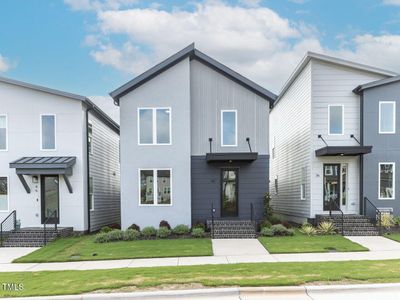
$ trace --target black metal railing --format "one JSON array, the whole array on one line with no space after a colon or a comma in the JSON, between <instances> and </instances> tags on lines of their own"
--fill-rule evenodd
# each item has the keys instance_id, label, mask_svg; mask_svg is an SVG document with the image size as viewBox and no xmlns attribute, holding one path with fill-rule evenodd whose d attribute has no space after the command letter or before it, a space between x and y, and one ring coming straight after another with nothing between
<instances>
[{"instance_id":1,"label":"black metal railing","mask_svg":"<svg viewBox=\"0 0 400 300\"><path fill-rule=\"evenodd\" d=\"M256 228L256 222L254 216L254 206L252 202L250 204L250 216L251 222L253 225L255 232L257 231Z\"/></svg>"},{"instance_id":2,"label":"black metal railing","mask_svg":"<svg viewBox=\"0 0 400 300\"><path fill-rule=\"evenodd\" d=\"M211 209L211 238L214 238L214 220L215 210L214 205L212 202Z\"/></svg>"},{"instance_id":3,"label":"black metal railing","mask_svg":"<svg viewBox=\"0 0 400 300\"><path fill-rule=\"evenodd\" d=\"M340 207L340 205L334 200L336 199L331 199L329 203L329 215L331 218L332 214L333 206L335 209L335 211L339 211L341 214L341 234L344 235L344 214Z\"/></svg>"},{"instance_id":4,"label":"black metal railing","mask_svg":"<svg viewBox=\"0 0 400 300\"><path fill-rule=\"evenodd\" d=\"M375 224L377 224L379 231L379 235L382 235L382 212L366 197L364 197L364 201L363 212L364 216L374 220ZM368 210L367 203L372 208L373 212L373 215L372 218L368 212Z\"/></svg>"},{"instance_id":5,"label":"black metal railing","mask_svg":"<svg viewBox=\"0 0 400 300\"><path fill-rule=\"evenodd\" d=\"M46 226L47 224L51 224L50 221L54 220L54 224L55 232L57 232L57 224L58 220L57 210L55 210L44 220L43 227L43 242L45 246L47 243L47 230Z\"/></svg>"},{"instance_id":6,"label":"black metal railing","mask_svg":"<svg viewBox=\"0 0 400 300\"><path fill-rule=\"evenodd\" d=\"M5 240L8 237L9 233L16 230L16 210L14 210L1 222L0 227L0 247L2 247Z\"/></svg>"}]
</instances>

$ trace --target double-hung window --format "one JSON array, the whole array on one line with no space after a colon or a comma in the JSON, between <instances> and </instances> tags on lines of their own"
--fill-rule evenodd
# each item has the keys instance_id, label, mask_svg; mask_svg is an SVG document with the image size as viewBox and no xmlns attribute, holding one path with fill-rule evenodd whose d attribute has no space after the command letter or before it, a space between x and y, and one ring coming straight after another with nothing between
<instances>
[{"instance_id":1,"label":"double-hung window","mask_svg":"<svg viewBox=\"0 0 400 300\"><path fill-rule=\"evenodd\" d=\"M9 210L8 205L8 177L2 176L0 176L0 213L1 211L5 212Z\"/></svg>"},{"instance_id":2,"label":"double-hung window","mask_svg":"<svg viewBox=\"0 0 400 300\"><path fill-rule=\"evenodd\" d=\"M140 205L171 205L172 201L172 192L171 169L139 169L139 178L140 200Z\"/></svg>"},{"instance_id":3,"label":"double-hung window","mask_svg":"<svg viewBox=\"0 0 400 300\"><path fill-rule=\"evenodd\" d=\"M8 147L7 125L7 115L0 115L0 151L6 151Z\"/></svg>"},{"instance_id":4,"label":"double-hung window","mask_svg":"<svg viewBox=\"0 0 400 300\"><path fill-rule=\"evenodd\" d=\"M394 134L396 130L396 103L393 101L380 101L379 104L379 134Z\"/></svg>"},{"instance_id":5,"label":"double-hung window","mask_svg":"<svg viewBox=\"0 0 400 300\"><path fill-rule=\"evenodd\" d=\"M138 145L171 145L171 108L138 108Z\"/></svg>"},{"instance_id":6,"label":"double-hung window","mask_svg":"<svg viewBox=\"0 0 400 300\"><path fill-rule=\"evenodd\" d=\"M328 131L329 135L343 135L344 133L344 109L343 105L329 105L328 108Z\"/></svg>"},{"instance_id":7,"label":"double-hung window","mask_svg":"<svg viewBox=\"0 0 400 300\"><path fill-rule=\"evenodd\" d=\"M393 162L381 162L383 163L379 163L378 177L379 187L379 194L378 196L380 200L391 200L395 199L395 163Z\"/></svg>"},{"instance_id":8,"label":"double-hung window","mask_svg":"<svg viewBox=\"0 0 400 300\"><path fill-rule=\"evenodd\" d=\"M41 150L56 150L56 115L52 115L48 114L50 115L41 115Z\"/></svg>"},{"instance_id":9,"label":"double-hung window","mask_svg":"<svg viewBox=\"0 0 400 300\"><path fill-rule=\"evenodd\" d=\"M91 175L89 178L89 207L90 211L93 211L94 209L94 191L93 178Z\"/></svg>"},{"instance_id":10,"label":"double-hung window","mask_svg":"<svg viewBox=\"0 0 400 300\"><path fill-rule=\"evenodd\" d=\"M237 146L237 111L235 110L222 110L221 113L221 146L225 147L226 146Z\"/></svg>"}]
</instances>

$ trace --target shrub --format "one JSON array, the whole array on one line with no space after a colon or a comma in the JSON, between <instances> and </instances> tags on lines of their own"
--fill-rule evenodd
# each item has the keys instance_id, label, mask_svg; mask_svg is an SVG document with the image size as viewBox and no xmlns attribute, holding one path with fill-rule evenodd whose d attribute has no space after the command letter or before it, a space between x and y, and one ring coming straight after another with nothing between
<instances>
[{"instance_id":1,"label":"shrub","mask_svg":"<svg viewBox=\"0 0 400 300\"><path fill-rule=\"evenodd\" d=\"M287 228L281 224L271 225L271 229L273 232L275 237L276 236L290 236L294 234L294 231L290 229Z\"/></svg>"},{"instance_id":2,"label":"shrub","mask_svg":"<svg viewBox=\"0 0 400 300\"><path fill-rule=\"evenodd\" d=\"M272 225L280 224L281 222L280 218L278 216L274 215L272 215L268 220L270 221Z\"/></svg>"},{"instance_id":3,"label":"shrub","mask_svg":"<svg viewBox=\"0 0 400 300\"><path fill-rule=\"evenodd\" d=\"M170 231L171 230L171 226L170 225L167 221L163 220L161 222L160 220L159 227L159 228L163 227L167 227Z\"/></svg>"},{"instance_id":4,"label":"shrub","mask_svg":"<svg viewBox=\"0 0 400 300\"><path fill-rule=\"evenodd\" d=\"M177 235L184 235L189 233L190 231L189 227L188 226L183 224L180 224L178 225L174 228L172 232Z\"/></svg>"},{"instance_id":5,"label":"shrub","mask_svg":"<svg viewBox=\"0 0 400 300\"><path fill-rule=\"evenodd\" d=\"M138 240L140 236L140 232L134 229L127 229L127 230L123 232L123 240L128 241Z\"/></svg>"},{"instance_id":6,"label":"shrub","mask_svg":"<svg viewBox=\"0 0 400 300\"><path fill-rule=\"evenodd\" d=\"M123 231L117 229L107 232L102 232L97 234L95 238L95 243L105 243L110 242L123 240Z\"/></svg>"},{"instance_id":7,"label":"shrub","mask_svg":"<svg viewBox=\"0 0 400 300\"><path fill-rule=\"evenodd\" d=\"M205 236L205 232L203 228L197 227L199 228L193 228L191 234L192 237L196 238L200 238Z\"/></svg>"},{"instance_id":8,"label":"shrub","mask_svg":"<svg viewBox=\"0 0 400 300\"><path fill-rule=\"evenodd\" d=\"M128 229L132 229L137 231L140 232L140 226L138 226L138 225L134 223L128 227Z\"/></svg>"},{"instance_id":9,"label":"shrub","mask_svg":"<svg viewBox=\"0 0 400 300\"><path fill-rule=\"evenodd\" d=\"M265 193L264 196L264 218L268 220L269 219L273 216L273 210L270 204L271 200L271 197L269 193Z\"/></svg>"},{"instance_id":10,"label":"shrub","mask_svg":"<svg viewBox=\"0 0 400 300\"><path fill-rule=\"evenodd\" d=\"M100 229L100 233L105 233L109 232L113 230L112 228L108 226L105 226Z\"/></svg>"},{"instance_id":11,"label":"shrub","mask_svg":"<svg viewBox=\"0 0 400 300\"><path fill-rule=\"evenodd\" d=\"M157 230L157 237L162 239L165 238L166 238L171 235L171 230L166 227L163 226L161 227Z\"/></svg>"},{"instance_id":12,"label":"shrub","mask_svg":"<svg viewBox=\"0 0 400 300\"><path fill-rule=\"evenodd\" d=\"M396 224L394 225L400 225L400 216L396 216L395 219Z\"/></svg>"},{"instance_id":13,"label":"shrub","mask_svg":"<svg viewBox=\"0 0 400 300\"><path fill-rule=\"evenodd\" d=\"M144 227L141 232L143 236L143 237L148 238L153 237L151 236L156 236L157 231L156 230L153 226L147 226L149 227Z\"/></svg>"},{"instance_id":14,"label":"shrub","mask_svg":"<svg viewBox=\"0 0 400 300\"><path fill-rule=\"evenodd\" d=\"M310 224L306 222L301 226L302 227L298 230L302 233L308 236L312 236L317 234L317 230Z\"/></svg>"},{"instance_id":15,"label":"shrub","mask_svg":"<svg viewBox=\"0 0 400 300\"><path fill-rule=\"evenodd\" d=\"M104 243L108 242L108 233L106 232L101 232L97 234L96 234L94 242L97 243Z\"/></svg>"},{"instance_id":16,"label":"shrub","mask_svg":"<svg viewBox=\"0 0 400 300\"><path fill-rule=\"evenodd\" d=\"M281 224L287 228L292 228L292 224L287 221L282 221Z\"/></svg>"},{"instance_id":17,"label":"shrub","mask_svg":"<svg viewBox=\"0 0 400 300\"><path fill-rule=\"evenodd\" d=\"M270 221L266 220L262 221L259 225L260 229L260 231L264 228L268 228L272 226L270 225L272 225Z\"/></svg>"},{"instance_id":18,"label":"shrub","mask_svg":"<svg viewBox=\"0 0 400 300\"><path fill-rule=\"evenodd\" d=\"M382 214L381 217L381 225L387 229L388 230L396 224L396 222L393 216L389 214Z\"/></svg>"},{"instance_id":19,"label":"shrub","mask_svg":"<svg viewBox=\"0 0 400 300\"><path fill-rule=\"evenodd\" d=\"M206 226L205 223L204 223L200 221L196 222L193 226L192 224L192 229L199 228L203 229L204 232L206 230Z\"/></svg>"},{"instance_id":20,"label":"shrub","mask_svg":"<svg viewBox=\"0 0 400 300\"><path fill-rule=\"evenodd\" d=\"M323 235L332 235L337 233L337 229L335 225L332 222L324 221L320 223L319 224L317 229L318 233L319 233Z\"/></svg>"},{"instance_id":21,"label":"shrub","mask_svg":"<svg viewBox=\"0 0 400 300\"><path fill-rule=\"evenodd\" d=\"M263 236L267 236L269 237L274 236L274 232L272 228L268 227L263 227L261 230L260 234Z\"/></svg>"}]
</instances>

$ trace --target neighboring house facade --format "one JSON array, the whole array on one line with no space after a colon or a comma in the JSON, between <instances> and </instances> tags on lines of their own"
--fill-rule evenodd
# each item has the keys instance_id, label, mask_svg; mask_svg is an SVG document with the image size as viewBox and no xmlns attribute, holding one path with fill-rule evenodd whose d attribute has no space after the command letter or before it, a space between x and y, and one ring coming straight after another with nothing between
<instances>
[{"instance_id":1,"label":"neighboring house facade","mask_svg":"<svg viewBox=\"0 0 400 300\"><path fill-rule=\"evenodd\" d=\"M5 78L0 79L0 222L15 210L22 227L41 227L44 222L56 223L61 227L72 227L76 231L94 231L105 225L120 222L119 175L119 126L86 97L55 90Z\"/></svg>"},{"instance_id":2,"label":"neighboring house facade","mask_svg":"<svg viewBox=\"0 0 400 300\"><path fill-rule=\"evenodd\" d=\"M262 206L264 194L268 191L268 164L269 158L268 135L270 105L277 96L202 53L190 45L131 81L111 93L115 103L120 106L121 144L121 214L122 228L126 228L133 223L143 226L152 225L157 227L161 220L166 220L172 225L183 224L190 225L198 221L203 222L211 219L213 207L215 219L250 219L252 202L257 219L262 219Z\"/></svg>"},{"instance_id":3,"label":"neighboring house facade","mask_svg":"<svg viewBox=\"0 0 400 300\"><path fill-rule=\"evenodd\" d=\"M364 144L372 146L372 152L363 157L362 166L363 179L362 184L364 197L367 197L377 208L383 212L389 212L395 215L400 215L399 188L400 186L399 177L396 173L396 167L400 166L400 128L398 124L400 109L399 110L400 96L400 76L394 77L373 82L358 86L354 92L360 95L360 99L362 110L362 121L363 127L361 139ZM367 211L374 208L366 205Z\"/></svg>"},{"instance_id":4,"label":"neighboring house facade","mask_svg":"<svg viewBox=\"0 0 400 300\"><path fill-rule=\"evenodd\" d=\"M332 204L332 210L340 209L346 214L359 214L362 210L363 195L361 175L363 159L368 160L375 146L362 139L360 98L352 92L356 86L395 75L395 73L315 53L308 53L288 80L274 105L270 115L270 140L271 150L270 175L271 180L270 193L275 212L287 219L300 223L317 215L328 213ZM377 173L375 166L371 172ZM377 180L373 186L378 186Z\"/></svg>"}]
</instances>

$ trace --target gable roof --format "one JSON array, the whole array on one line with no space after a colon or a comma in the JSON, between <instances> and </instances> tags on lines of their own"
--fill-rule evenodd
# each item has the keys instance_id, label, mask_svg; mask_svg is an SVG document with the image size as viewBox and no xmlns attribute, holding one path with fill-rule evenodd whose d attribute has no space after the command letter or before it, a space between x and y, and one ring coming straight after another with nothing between
<instances>
[{"instance_id":1,"label":"gable roof","mask_svg":"<svg viewBox=\"0 0 400 300\"><path fill-rule=\"evenodd\" d=\"M103 111L87 97L80 95L62 91L42 86L37 85L8 78L2 77L0 75L0 82L9 84L30 89L59 96L81 101L89 107L96 116L100 118L106 125L119 134L119 125L113 120Z\"/></svg>"},{"instance_id":2,"label":"gable roof","mask_svg":"<svg viewBox=\"0 0 400 300\"><path fill-rule=\"evenodd\" d=\"M196 49L194 43L193 43L148 70L110 93L110 95L114 100L114 104L119 105L120 98L138 87L186 58L195 59L203 63L223 75L255 93L261 97L267 100L272 104L277 97L276 95L252 81L248 79L224 65Z\"/></svg>"},{"instance_id":3,"label":"gable roof","mask_svg":"<svg viewBox=\"0 0 400 300\"><path fill-rule=\"evenodd\" d=\"M308 63L309 61L313 59L334 64L352 68L369 72L377 74L389 76L393 76L398 75L398 73L382 69L367 65L354 62L347 60L326 55L312 52L307 52L299 64L284 85L279 94L277 99L274 104L275 105L283 96L289 88Z\"/></svg>"},{"instance_id":4,"label":"gable roof","mask_svg":"<svg viewBox=\"0 0 400 300\"><path fill-rule=\"evenodd\" d=\"M400 75L389 78L387 78L375 81L365 84L357 86L353 91L353 92L360 95L363 90L371 88L388 84L400 81Z\"/></svg>"}]
</instances>

